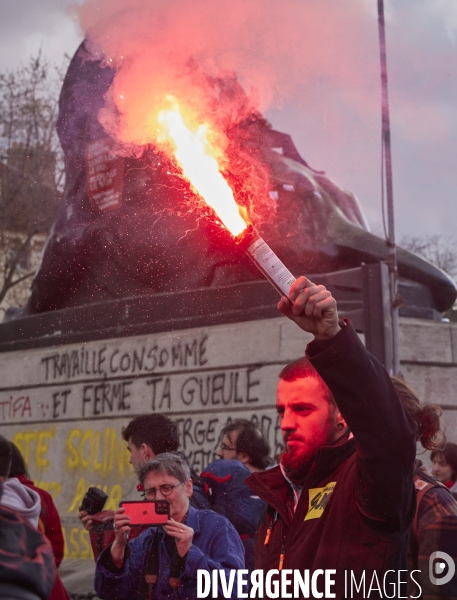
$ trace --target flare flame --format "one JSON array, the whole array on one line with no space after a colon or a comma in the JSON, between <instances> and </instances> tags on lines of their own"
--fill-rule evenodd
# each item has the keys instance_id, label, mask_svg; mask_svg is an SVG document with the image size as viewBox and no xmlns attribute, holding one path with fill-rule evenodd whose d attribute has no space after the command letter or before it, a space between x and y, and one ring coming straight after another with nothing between
<instances>
[{"instance_id":1,"label":"flare flame","mask_svg":"<svg viewBox=\"0 0 457 600\"><path fill-rule=\"evenodd\" d=\"M182 169L184 175L190 182L194 190L214 211L227 229L236 237L246 229L248 224L241 214L240 209L234 198L233 192L222 174L216 157L218 153L208 140L208 125L203 124L194 132L189 129L185 123L176 100L169 98L172 102L172 108L167 110L161 110L158 115L159 124L163 127L158 140L170 144L177 162Z\"/></svg>"}]
</instances>

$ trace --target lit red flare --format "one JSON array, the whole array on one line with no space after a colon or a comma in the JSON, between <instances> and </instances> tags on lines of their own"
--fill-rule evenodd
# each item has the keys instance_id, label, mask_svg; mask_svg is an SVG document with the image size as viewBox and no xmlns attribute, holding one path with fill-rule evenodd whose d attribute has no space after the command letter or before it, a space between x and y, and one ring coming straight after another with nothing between
<instances>
[{"instance_id":1,"label":"lit red flare","mask_svg":"<svg viewBox=\"0 0 457 600\"><path fill-rule=\"evenodd\" d=\"M172 109L161 111L158 116L159 123L164 126L165 131L161 132L160 141L170 141L176 159L184 174L200 197L211 207L228 230L236 237L246 229L247 224L240 213L240 208L235 201L232 190L221 173L216 158L216 152L209 143L207 133L208 127L202 124L194 133L186 126L176 101Z\"/></svg>"},{"instance_id":2,"label":"lit red flare","mask_svg":"<svg viewBox=\"0 0 457 600\"><path fill-rule=\"evenodd\" d=\"M172 147L173 153L185 176L199 196L213 209L224 225L232 234L254 263L281 295L289 295L290 287L296 279L242 215L234 197L232 190L221 173L217 159L217 152L208 141L208 126L202 125L194 132L186 126L175 98L169 97L168 100L172 102L172 109L159 111L158 120L164 129L160 134L159 141Z\"/></svg>"}]
</instances>

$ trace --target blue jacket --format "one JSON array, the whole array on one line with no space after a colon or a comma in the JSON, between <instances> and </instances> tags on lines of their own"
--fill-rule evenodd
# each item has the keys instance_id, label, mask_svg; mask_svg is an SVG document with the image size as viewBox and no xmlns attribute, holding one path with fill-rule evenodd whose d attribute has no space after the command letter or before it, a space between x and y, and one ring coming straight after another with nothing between
<instances>
[{"instance_id":1,"label":"blue jacket","mask_svg":"<svg viewBox=\"0 0 457 600\"><path fill-rule=\"evenodd\" d=\"M228 460L220 459L214 461L207 466L200 476L208 486L211 492L211 506L213 510L227 517L239 534L244 547L246 568L250 570L254 569L254 537L261 518L265 511L267 504L257 496L244 484L244 480L251 475L251 471L238 460Z\"/></svg>"},{"instance_id":2,"label":"blue jacket","mask_svg":"<svg viewBox=\"0 0 457 600\"><path fill-rule=\"evenodd\" d=\"M253 538L267 504L257 496L245 485L244 480L251 475L251 471L238 460L230 460L218 459L209 464L200 475L201 479L207 484L211 491L211 507L217 512L227 517L240 535L245 534Z\"/></svg>"},{"instance_id":3,"label":"blue jacket","mask_svg":"<svg viewBox=\"0 0 457 600\"><path fill-rule=\"evenodd\" d=\"M197 510L190 505L186 525L194 530L193 543L187 555L185 571L181 575L181 583L179 593L181 600L195 600L197 596L197 569L203 569L208 571L224 569L228 580L231 569L244 569L244 550L238 534L226 518L209 510ZM110 559L110 546L101 553L97 562L95 580L95 589L100 599L119 600L132 600L137 597L142 585L144 568L148 550L155 532L159 535L159 574L157 583L154 587L153 599L176 600L169 582L170 562L165 544L165 533L161 527L152 527L128 543L124 567L118 570ZM233 589L232 598L236 598L236 580Z\"/></svg>"}]
</instances>

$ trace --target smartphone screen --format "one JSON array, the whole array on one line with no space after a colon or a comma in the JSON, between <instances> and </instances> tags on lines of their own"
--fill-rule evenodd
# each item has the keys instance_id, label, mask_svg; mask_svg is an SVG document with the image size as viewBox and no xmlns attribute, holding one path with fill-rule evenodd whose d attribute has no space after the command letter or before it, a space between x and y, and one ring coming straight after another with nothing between
<instances>
[{"instance_id":1,"label":"smartphone screen","mask_svg":"<svg viewBox=\"0 0 457 600\"><path fill-rule=\"evenodd\" d=\"M125 514L130 515L130 525L159 525L164 524L169 520L170 508L170 502L167 500L147 500L145 501L124 501L120 503L120 506L125 508Z\"/></svg>"}]
</instances>

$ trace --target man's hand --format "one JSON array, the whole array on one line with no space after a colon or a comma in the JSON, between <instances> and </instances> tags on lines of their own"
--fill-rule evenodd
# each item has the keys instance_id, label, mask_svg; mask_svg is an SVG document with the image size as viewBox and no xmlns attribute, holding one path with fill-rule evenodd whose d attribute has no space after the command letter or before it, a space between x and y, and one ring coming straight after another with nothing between
<instances>
[{"instance_id":1,"label":"man's hand","mask_svg":"<svg viewBox=\"0 0 457 600\"><path fill-rule=\"evenodd\" d=\"M175 538L178 554L183 558L188 552L192 544L194 530L182 523L180 523L171 518L167 522L167 523L163 528L167 534Z\"/></svg>"},{"instance_id":2,"label":"man's hand","mask_svg":"<svg viewBox=\"0 0 457 600\"><path fill-rule=\"evenodd\" d=\"M338 323L338 315L336 301L328 290L323 285L316 285L302 275L292 284L289 295L292 306L287 297L283 296L277 306L280 311L305 331L314 334L316 339L329 339L335 336L340 330Z\"/></svg>"}]
</instances>

